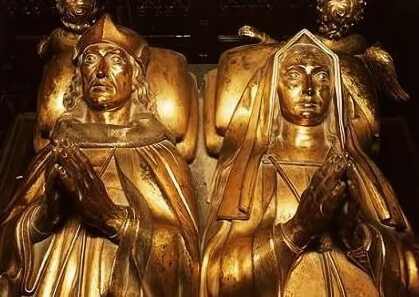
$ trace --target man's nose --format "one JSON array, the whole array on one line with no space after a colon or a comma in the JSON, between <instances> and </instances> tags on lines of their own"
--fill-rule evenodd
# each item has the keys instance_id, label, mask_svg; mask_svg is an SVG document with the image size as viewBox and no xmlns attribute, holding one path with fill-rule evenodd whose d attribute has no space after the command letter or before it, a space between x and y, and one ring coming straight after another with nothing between
<instances>
[{"instance_id":1,"label":"man's nose","mask_svg":"<svg viewBox=\"0 0 419 297\"><path fill-rule=\"evenodd\" d=\"M102 58L98 66L98 68L96 73L96 77L100 79L102 79L108 77L108 73L109 69L106 60Z\"/></svg>"},{"instance_id":2,"label":"man's nose","mask_svg":"<svg viewBox=\"0 0 419 297\"><path fill-rule=\"evenodd\" d=\"M315 95L314 94L314 89L312 77L311 75L307 75L304 82L303 91L304 95L311 96Z\"/></svg>"}]
</instances>

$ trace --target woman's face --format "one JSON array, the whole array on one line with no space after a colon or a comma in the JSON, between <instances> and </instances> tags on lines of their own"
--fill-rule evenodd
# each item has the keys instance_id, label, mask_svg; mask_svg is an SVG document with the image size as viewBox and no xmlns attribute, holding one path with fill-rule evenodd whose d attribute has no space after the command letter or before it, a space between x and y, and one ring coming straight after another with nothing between
<instances>
[{"instance_id":1,"label":"woman's face","mask_svg":"<svg viewBox=\"0 0 419 297\"><path fill-rule=\"evenodd\" d=\"M280 66L279 80L277 89L282 116L288 121L297 125L306 126L314 126L323 122L327 115L330 103L333 97L332 66L331 59L325 53L315 46L296 46L286 52Z\"/></svg>"}]
</instances>

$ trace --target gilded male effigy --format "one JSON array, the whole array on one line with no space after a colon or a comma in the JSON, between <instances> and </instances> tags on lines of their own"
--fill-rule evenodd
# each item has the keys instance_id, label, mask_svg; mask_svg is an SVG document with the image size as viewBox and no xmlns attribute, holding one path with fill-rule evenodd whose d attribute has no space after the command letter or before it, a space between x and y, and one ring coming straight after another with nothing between
<instances>
[{"instance_id":1,"label":"gilded male effigy","mask_svg":"<svg viewBox=\"0 0 419 297\"><path fill-rule=\"evenodd\" d=\"M303 30L271 55L249 80L227 127L216 170L212 195L209 200L211 208L203 240L203 256L201 268L200 297L247 296L302 296L306 297L359 296L419 296L418 250L413 241L413 234L390 185L360 145L350 113L348 94L344 89L338 57L310 32Z\"/></svg>"},{"instance_id":2,"label":"gilded male effigy","mask_svg":"<svg viewBox=\"0 0 419 297\"><path fill-rule=\"evenodd\" d=\"M366 0L317 0L317 7L319 27L317 37L329 48L339 56L343 84L351 102L348 107L350 116L360 143L366 153L376 155L379 149L380 127L380 114L378 102L379 98L378 94L381 90L387 95L395 100L407 100L409 96L398 83L396 71L391 57L380 45L368 46L364 37L359 34L352 32L353 27L361 22L365 12ZM272 54L283 46L287 42L274 40L268 34L261 32L250 26L244 26L239 31L240 35L260 39L261 43L242 46L228 50L221 55L218 69L207 76L205 103L205 140L209 153L217 155L221 147L223 137L234 110L246 85L256 69L263 65Z\"/></svg>"},{"instance_id":3,"label":"gilded male effigy","mask_svg":"<svg viewBox=\"0 0 419 297\"><path fill-rule=\"evenodd\" d=\"M67 89L70 85L72 79L75 73L75 66L73 62L73 57L74 49L83 33L87 30L99 19L102 14L102 7L99 0L82 0L78 1L70 0L55 0L57 10L59 14L62 26L53 30L50 35L42 39L38 45L38 54L46 63L38 91L36 127L34 141L34 146L37 152L47 145L49 141L50 133L53 129L56 121L66 110L63 98Z\"/></svg>"},{"instance_id":4,"label":"gilded male effigy","mask_svg":"<svg viewBox=\"0 0 419 297\"><path fill-rule=\"evenodd\" d=\"M102 0L56 0L56 5L61 17L63 28L59 28L53 31L48 38L41 42L38 47L39 54L48 61L45 67L38 93L37 120L34 143L35 149L39 151L49 143L51 133L56 121L65 111L64 95L71 82L75 69L72 59L74 48L80 38L81 34L91 27L102 14ZM187 62L184 56L171 50L153 47L148 47L149 55L145 71L145 76L149 86L150 93L154 98L156 115L160 121L176 137L176 145L182 156L186 158L188 162L192 161L195 155L198 131L198 95L195 77L189 73Z\"/></svg>"},{"instance_id":5,"label":"gilded male effigy","mask_svg":"<svg viewBox=\"0 0 419 297\"><path fill-rule=\"evenodd\" d=\"M199 267L197 208L192 192L190 172L186 162L176 149L174 136L156 118L155 104L150 96L145 74L149 52L147 42L133 31L113 24L109 16L105 15L83 35L77 45L74 57L76 74L65 96L66 110L58 120L52 132L50 143L38 153L17 193L1 218L0 247L0 296L197 296Z\"/></svg>"}]
</instances>

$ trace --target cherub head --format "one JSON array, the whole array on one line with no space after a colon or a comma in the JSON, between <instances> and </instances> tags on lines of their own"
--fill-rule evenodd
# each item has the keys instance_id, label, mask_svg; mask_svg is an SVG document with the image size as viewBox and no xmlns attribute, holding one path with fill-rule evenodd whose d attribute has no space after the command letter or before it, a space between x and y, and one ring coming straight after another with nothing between
<instances>
[{"instance_id":1,"label":"cherub head","mask_svg":"<svg viewBox=\"0 0 419 297\"><path fill-rule=\"evenodd\" d=\"M102 9L102 7L100 4L101 0L56 0L56 6L62 21L63 25L68 29L77 33L81 34L92 25L96 20Z\"/></svg>"},{"instance_id":2,"label":"cherub head","mask_svg":"<svg viewBox=\"0 0 419 297\"><path fill-rule=\"evenodd\" d=\"M317 0L318 21L320 25L320 33L330 39L338 39L349 32L351 28L357 24L363 19L365 11L365 7L367 3L366 0Z\"/></svg>"}]
</instances>

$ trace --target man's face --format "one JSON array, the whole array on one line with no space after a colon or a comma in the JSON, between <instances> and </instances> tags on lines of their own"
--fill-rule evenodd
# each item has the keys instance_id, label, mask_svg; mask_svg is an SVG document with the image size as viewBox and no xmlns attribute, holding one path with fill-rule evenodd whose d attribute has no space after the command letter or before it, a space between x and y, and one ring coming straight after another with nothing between
<instances>
[{"instance_id":1,"label":"man's face","mask_svg":"<svg viewBox=\"0 0 419 297\"><path fill-rule=\"evenodd\" d=\"M82 79L84 97L89 106L95 109L102 110L108 110L120 107L129 100L132 93L133 85L133 65L125 51L115 46L109 44L99 43L88 47L83 53L80 67Z\"/></svg>"},{"instance_id":2,"label":"man's face","mask_svg":"<svg viewBox=\"0 0 419 297\"><path fill-rule=\"evenodd\" d=\"M333 90L331 76L332 70L330 58L318 48L313 46L296 46L288 51L285 55L280 67L279 80L277 92L279 97L281 112L284 118L288 121L295 124L303 126L314 126L322 123L327 114L331 99L333 96Z\"/></svg>"}]
</instances>

